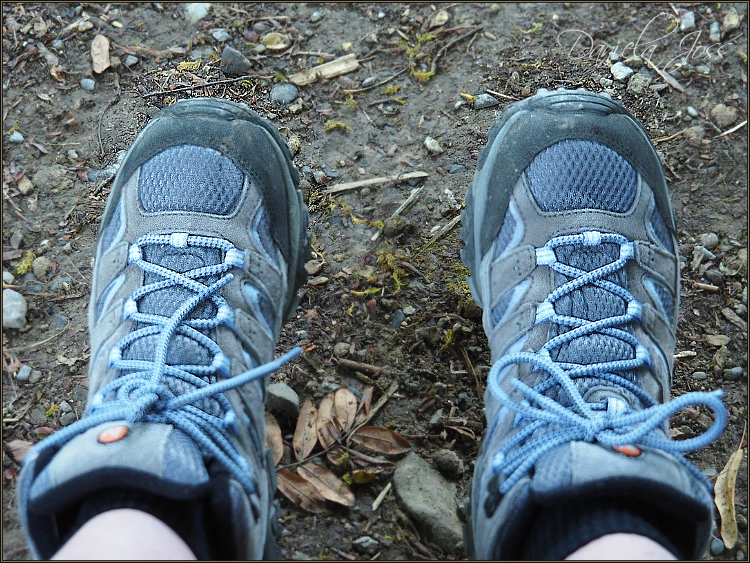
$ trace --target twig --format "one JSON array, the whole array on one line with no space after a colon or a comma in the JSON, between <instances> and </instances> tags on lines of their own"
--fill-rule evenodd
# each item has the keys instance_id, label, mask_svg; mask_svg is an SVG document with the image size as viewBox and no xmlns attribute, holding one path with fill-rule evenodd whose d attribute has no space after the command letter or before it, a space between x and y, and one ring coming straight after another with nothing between
<instances>
[{"instance_id":1,"label":"twig","mask_svg":"<svg viewBox=\"0 0 750 563\"><path fill-rule=\"evenodd\" d=\"M379 177L351 182L337 184L332 187L327 189L322 192L324 194L331 194L373 185L389 182L394 182L417 178L421 178L429 176L429 174L425 172L418 171L414 172L406 173L391 177Z\"/></svg>"},{"instance_id":2,"label":"twig","mask_svg":"<svg viewBox=\"0 0 750 563\"><path fill-rule=\"evenodd\" d=\"M747 125L748 121L746 120L734 127L726 131L715 137L713 138L715 139L728 135Z\"/></svg>"},{"instance_id":3,"label":"twig","mask_svg":"<svg viewBox=\"0 0 750 563\"><path fill-rule=\"evenodd\" d=\"M649 58L645 57L644 56L644 60L647 64L650 67L658 73L670 86L679 91L684 93L685 89L680 83L665 70L663 71L656 66Z\"/></svg>"},{"instance_id":4,"label":"twig","mask_svg":"<svg viewBox=\"0 0 750 563\"><path fill-rule=\"evenodd\" d=\"M458 42L474 35L483 29L482 27L477 27L468 33L457 38L451 41L440 49L434 58L431 64L430 72L435 73L436 71L437 62L447 49Z\"/></svg>"},{"instance_id":5,"label":"twig","mask_svg":"<svg viewBox=\"0 0 750 563\"><path fill-rule=\"evenodd\" d=\"M362 371L376 376L381 375L385 370L385 368L372 365L344 359L337 359L337 365L350 369Z\"/></svg>"},{"instance_id":6,"label":"twig","mask_svg":"<svg viewBox=\"0 0 750 563\"><path fill-rule=\"evenodd\" d=\"M365 111L364 108L360 108L362 112L365 116L371 125L373 122L371 118L369 116Z\"/></svg>"},{"instance_id":7,"label":"twig","mask_svg":"<svg viewBox=\"0 0 750 563\"><path fill-rule=\"evenodd\" d=\"M514 97L503 94L492 90L486 89L485 92L496 97L513 101L518 101L519 99Z\"/></svg>"},{"instance_id":8,"label":"twig","mask_svg":"<svg viewBox=\"0 0 750 563\"><path fill-rule=\"evenodd\" d=\"M100 148L100 157L104 157L104 150L101 135L101 128L102 120L104 115L112 106L118 102L121 94L121 90L119 82L119 75L115 73L114 76L114 80L117 90L115 97L108 104L101 113L99 118L97 131L98 135L98 140Z\"/></svg>"},{"instance_id":9,"label":"twig","mask_svg":"<svg viewBox=\"0 0 750 563\"><path fill-rule=\"evenodd\" d=\"M441 228L438 232L428 243L423 246L417 251L415 255L419 254L424 250L429 247L440 238L449 232L461 220L461 215L458 215L447 224Z\"/></svg>"},{"instance_id":10,"label":"twig","mask_svg":"<svg viewBox=\"0 0 750 563\"><path fill-rule=\"evenodd\" d=\"M148 98L154 96L186 91L191 91L200 88L237 82L243 80L257 78L262 78L258 75L246 75L244 76L238 77L231 79L225 79L209 82L202 84L188 86L186 87L176 88L172 90L164 90L143 94L142 98Z\"/></svg>"},{"instance_id":11,"label":"twig","mask_svg":"<svg viewBox=\"0 0 750 563\"><path fill-rule=\"evenodd\" d=\"M324 58L335 58L336 55L331 54L327 53L318 52L310 51L303 51L296 53L297 56L301 55L308 56L318 56Z\"/></svg>"},{"instance_id":12,"label":"twig","mask_svg":"<svg viewBox=\"0 0 750 563\"><path fill-rule=\"evenodd\" d=\"M65 255L64 255L71 265L84 281L87 285L89 282L75 265L66 253Z\"/></svg>"},{"instance_id":13,"label":"twig","mask_svg":"<svg viewBox=\"0 0 750 563\"><path fill-rule=\"evenodd\" d=\"M700 283L698 282L694 282L694 287L705 290L713 292L717 292L719 291L719 287L713 285Z\"/></svg>"},{"instance_id":14,"label":"twig","mask_svg":"<svg viewBox=\"0 0 750 563\"><path fill-rule=\"evenodd\" d=\"M402 213L405 209L415 201L416 197L420 194L423 189L423 185L422 187L416 188L413 189L410 195L407 199L390 217L395 217ZM381 227L371 238L371 241L374 242L379 238L385 227Z\"/></svg>"},{"instance_id":15,"label":"twig","mask_svg":"<svg viewBox=\"0 0 750 563\"><path fill-rule=\"evenodd\" d=\"M68 322L64 328L59 331L59 332L48 338L39 342L27 345L10 348L6 348L5 351L10 352L18 352L28 350L42 345L56 338L62 334L68 327L70 323Z\"/></svg>"},{"instance_id":16,"label":"twig","mask_svg":"<svg viewBox=\"0 0 750 563\"><path fill-rule=\"evenodd\" d=\"M684 130L679 131L671 136L654 139L653 142L655 144L672 140L683 134L687 129L682 129Z\"/></svg>"},{"instance_id":17,"label":"twig","mask_svg":"<svg viewBox=\"0 0 750 563\"><path fill-rule=\"evenodd\" d=\"M479 379L474 369L467 352L465 348L462 345L461 351L468 370L474 379L476 384L477 396L482 399L483 393Z\"/></svg>"},{"instance_id":18,"label":"twig","mask_svg":"<svg viewBox=\"0 0 750 563\"><path fill-rule=\"evenodd\" d=\"M390 481L381 492L375 500L372 505L372 511L375 512L379 507L392 487L392 483Z\"/></svg>"},{"instance_id":19,"label":"twig","mask_svg":"<svg viewBox=\"0 0 750 563\"><path fill-rule=\"evenodd\" d=\"M346 94L351 94L365 92L383 85L387 83L409 70L408 66L397 73L383 81L377 84L373 85L363 88L351 90L343 90L342 92Z\"/></svg>"},{"instance_id":20,"label":"twig","mask_svg":"<svg viewBox=\"0 0 750 563\"><path fill-rule=\"evenodd\" d=\"M449 118L457 122L461 122L461 119L448 113L445 109L441 108L441 113L448 117Z\"/></svg>"}]
</instances>

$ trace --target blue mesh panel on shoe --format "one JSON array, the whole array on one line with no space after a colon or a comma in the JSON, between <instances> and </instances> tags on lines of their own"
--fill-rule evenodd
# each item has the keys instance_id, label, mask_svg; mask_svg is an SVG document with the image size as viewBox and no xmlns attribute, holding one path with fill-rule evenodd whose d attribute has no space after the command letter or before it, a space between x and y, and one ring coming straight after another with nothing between
<instances>
[{"instance_id":1,"label":"blue mesh panel on shoe","mask_svg":"<svg viewBox=\"0 0 750 563\"><path fill-rule=\"evenodd\" d=\"M657 296L659 304L660 304L664 313L668 320L671 320L674 312L674 308L675 300L667 287L653 279L648 279L648 285Z\"/></svg>"},{"instance_id":2,"label":"blue mesh panel on shoe","mask_svg":"<svg viewBox=\"0 0 750 563\"><path fill-rule=\"evenodd\" d=\"M120 199L112 215L109 223L101 230L101 252L102 254L106 253L118 237L122 224L122 199Z\"/></svg>"},{"instance_id":3,"label":"blue mesh panel on shoe","mask_svg":"<svg viewBox=\"0 0 750 563\"><path fill-rule=\"evenodd\" d=\"M495 251L493 259L497 259L507 247L513 236L515 230L516 224L515 218L509 209L508 209L505 216L502 227L495 241Z\"/></svg>"},{"instance_id":4,"label":"blue mesh panel on shoe","mask_svg":"<svg viewBox=\"0 0 750 563\"><path fill-rule=\"evenodd\" d=\"M672 237L671 233L662 215L657 208L654 208L650 220L651 227L656 238L663 247L670 252L674 252Z\"/></svg>"},{"instance_id":5,"label":"blue mesh panel on shoe","mask_svg":"<svg viewBox=\"0 0 750 563\"><path fill-rule=\"evenodd\" d=\"M180 211L204 213L218 215L230 215L238 208L243 192L244 176L234 163L214 149L189 145L183 145L169 148L153 157L142 166L139 181L139 194L141 205L146 212Z\"/></svg>"},{"instance_id":6,"label":"blue mesh panel on shoe","mask_svg":"<svg viewBox=\"0 0 750 563\"><path fill-rule=\"evenodd\" d=\"M627 211L634 202L637 190L637 174L630 164L617 152L601 144L585 140L563 140L549 147L537 155L526 171L532 193L541 210L547 212L581 209L597 209L623 213Z\"/></svg>"},{"instance_id":7,"label":"blue mesh panel on shoe","mask_svg":"<svg viewBox=\"0 0 750 563\"><path fill-rule=\"evenodd\" d=\"M514 293L513 288L505 293L498 303L492 310L491 318L493 325L497 325L497 324L503 316L512 298Z\"/></svg>"}]
</instances>

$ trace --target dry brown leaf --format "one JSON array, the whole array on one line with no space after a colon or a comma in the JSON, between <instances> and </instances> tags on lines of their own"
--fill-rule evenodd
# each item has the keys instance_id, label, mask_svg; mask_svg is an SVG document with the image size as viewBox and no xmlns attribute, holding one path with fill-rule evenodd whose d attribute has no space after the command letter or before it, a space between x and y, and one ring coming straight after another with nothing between
<instances>
[{"instance_id":1,"label":"dry brown leaf","mask_svg":"<svg viewBox=\"0 0 750 563\"><path fill-rule=\"evenodd\" d=\"M109 40L104 36L99 34L92 40L91 49L92 65L95 73L100 73L110 67Z\"/></svg>"},{"instance_id":2,"label":"dry brown leaf","mask_svg":"<svg viewBox=\"0 0 750 563\"><path fill-rule=\"evenodd\" d=\"M283 445L282 434L279 425L274 416L270 413L266 411L265 416L267 430L266 439L266 446L271 448L273 454L274 464L278 465L283 456Z\"/></svg>"},{"instance_id":3,"label":"dry brown leaf","mask_svg":"<svg viewBox=\"0 0 750 563\"><path fill-rule=\"evenodd\" d=\"M363 391L363 395L357 410L357 414L355 418L355 422L354 426L358 426L366 421L369 412L374 388L370 386Z\"/></svg>"},{"instance_id":4,"label":"dry brown leaf","mask_svg":"<svg viewBox=\"0 0 750 563\"><path fill-rule=\"evenodd\" d=\"M347 432L353 427L356 415L357 407L357 401L355 395L347 389L341 388L335 392L333 411L339 422L342 428L343 434Z\"/></svg>"},{"instance_id":5,"label":"dry brown leaf","mask_svg":"<svg viewBox=\"0 0 750 563\"><path fill-rule=\"evenodd\" d=\"M282 50L287 48L291 43L290 35L271 32L260 37L260 41L268 50Z\"/></svg>"},{"instance_id":6,"label":"dry brown leaf","mask_svg":"<svg viewBox=\"0 0 750 563\"><path fill-rule=\"evenodd\" d=\"M13 440L6 443L6 445L10 454L17 463L22 463L24 459L32 448L34 444L31 442L23 440Z\"/></svg>"},{"instance_id":7,"label":"dry brown leaf","mask_svg":"<svg viewBox=\"0 0 750 563\"><path fill-rule=\"evenodd\" d=\"M349 453L351 457L360 460L369 464L380 465L387 467L395 466L393 462L387 460L375 458L372 457L352 449Z\"/></svg>"},{"instance_id":8,"label":"dry brown leaf","mask_svg":"<svg viewBox=\"0 0 750 563\"><path fill-rule=\"evenodd\" d=\"M471 429L457 426L445 426L445 428L454 430L455 431L472 439L476 439L476 435L475 434Z\"/></svg>"},{"instance_id":9,"label":"dry brown leaf","mask_svg":"<svg viewBox=\"0 0 750 563\"><path fill-rule=\"evenodd\" d=\"M733 549L737 542L738 534L735 512L735 484L739 468L743 458L744 450L740 448L732 454L726 466L718 476L714 487L715 497L714 501L717 507L721 517L721 537L727 549Z\"/></svg>"},{"instance_id":10,"label":"dry brown leaf","mask_svg":"<svg viewBox=\"0 0 750 563\"><path fill-rule=\"evenodd\" d=\"M351 435L351 440L356 443L364 446L374 451L390 455L399 455L408 452L411 448L410 443L404 438L395 432L386 428L374 426L366 426L360 428Z\"/></svg>"},{"instance_id":11,"label":"dry brown leaf","mask_svg":"<svg viewBox=\"0 0 750 563\"><path fill-rule=\"evenodd\" d=\"M279 491L290 500L304 509L317 514L321 514L326 512L325 499L313 484L299 475L287 469L281 469L277 471L277 486Z\"/></svg>"},{"instance_id":12,"label":"dry brown leaf","mask_svg":"<svg viewBox=\"0 0 750 563\"><path fill-rule=\"evenodd\" d=\"M330 470L320 465L309 462L298 467L297 472L305 479L312 483L323 497L333 502L347 506L353 506L355 498L353 493L345 483Z\"/></svg>"},{"instance_id":13,"label":"dry brown leaf","mask_svg":"<svg viewBox=\"0 0 750 563\"><path fill-rule=\"evenodd\" d=\"M329 447L335 443L336 441L332 435L329 426L333 415L332 413L334 402L334 393L329 393L322 400L318 409L317 423L317 434L321 444L325 448Z\"/></svg>"},{"instance_id":14,"label":"dry brown leaf","mask_svg":"<svg viewBox=\"0 0 750 563\"><path fill-rule=\"evenodd\" d=\"M293 439L293 449L297 460L301 461L307 458L314 448L317 441L317 425L316 421L317 415L317 411L308 397L302 406L296 427Z\"/></svg>"}]
</instances>

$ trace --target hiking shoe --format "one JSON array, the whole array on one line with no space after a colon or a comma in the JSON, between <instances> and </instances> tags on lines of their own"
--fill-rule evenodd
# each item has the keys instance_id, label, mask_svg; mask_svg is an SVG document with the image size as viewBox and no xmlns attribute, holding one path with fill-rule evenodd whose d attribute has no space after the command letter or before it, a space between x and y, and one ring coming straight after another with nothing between
<instances>
[{"instance_id":1,"label":"hiking shoe","mask_svg":"<svg viewBox=\"0 0 750 563\"><path fill-rule=\"evenodd\" d=\"M170 506L202 511L214 545L213 557L248 559L278 556L273 536L277 506L272 502L276 486L273 458L265 445L264 403L268 374L299 352L299 348L274 361L275 348L281 325L297 306L297 290L305 278L304 263L309 257L308 213L297 186L299 179L290 152L277 130L245 105L217 99L183 100L161 111L136 138L116 176L100 226L89 312L91 340L88 407L83 419L43 440L26 458L19 483L19 506L23 526L35 557L50 558L70 534L83 500L110 489L162 500ZM191 519L184 513L173 515L177 521Z\"/></svg>"},{"instance_id":2,"label":"hiking shoe","mask_svg":"<svg viewBox=\"0 0 750 563\"><path fill-rule=\"evenodd\" d=\"M474 475L465 544L470 559L520 559L530 525L546 510L596 499L630 499L680 532L669 538L686 557L698 558L706 548L712 526L712 487L680 453L704 447L720 435L727 421L720 393L690 393L669 401L679 303L679 265L673 215L661 163L643 127L610 97L581 90L543 91L509 107L491 129L468 194L462 219L463 259L470 271L469 286L480 308L493 357L485 397L487 427ZM688 405L706 405L716 414L713 426L703 436L672 442L668 429L669 417Z\"/></svg>"}]
</instances>

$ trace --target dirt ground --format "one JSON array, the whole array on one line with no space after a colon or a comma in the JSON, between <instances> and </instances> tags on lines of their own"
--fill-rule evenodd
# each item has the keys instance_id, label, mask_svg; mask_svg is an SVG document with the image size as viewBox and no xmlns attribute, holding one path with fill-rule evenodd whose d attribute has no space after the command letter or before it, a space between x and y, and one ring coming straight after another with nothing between
<instances>
[{"instance_id":1,"label":"dirt ground","mask_svg":"<svg viewBox=\"0 0 750 563\"><path fill-rule=\"evenodd\" d=\"M187 97L216 96L245 102L280 128L292 145L311 215L315 267L304 290L299 311L282 331L278 353L300 344L307 353L272 376L317 403L328 390L343 386L361 393L370 378L375 386L374 402L395 379L400 387L374 421L407 437L418 455L430 462L440 449L455 450L467 469L456 481L456 504L463 504L484 423L480 394L491 360L478 309L471 300L460 259L459 214L489 127L511 101L528 97L544 86L607 91L641 120L658 148L669 181L683 258L681 304L673 394L722 388L731 419L722 437L706 449L687 455L712 480L743 442L747 412L747 6L723 3L331 4L213 4L205 17L191 24L187 4L3 3L3 271L14 275L9 285L24 296L28 307L24 329L3 329L3 560L30 558L15 513L19 450L8 445L14 440L34 443L79 417L85 409L88 358L87 309L98 220L105 204L117 156L160 108ZM355 486L356 507L313 516L282 498L282 547L285 558L368 559L348 543L364 533L381 542L379 559L463 559L462 551L444 552L426 539L415 543L400 533L403 514L392 491L375 513L370 507L389 479ZM358 70L298 87L298 99L287 106L268 100L272 89L295 73L353 52L359 62ZM705 558L728 561L747 557L747 464L743 460L735 489L739 538L734 549L716 549ZM689 408L671 422L675 439L692 437L711 424L710 413ZM421 171L425 178L379 184L327 194L325 190L340 183ZM221 55L227 44L248 57L242 80L222 70ZM92 42L98 34L109 39L110 67L99 74L92 70ZM339 343L347 359L384 368L380 373L359 374L336 365L333 349ZM614 52L622 54L642 81L613 79ZM288 49L257 48L259 39L270 31L288 35ZM396 221L391 216L417 184L424 189ZM471 98L489 92L496 105L478 109ZM283 435L290 436L296 421L279 417ZM435 155L423 145L429 135L443 150ZM27 250L46 258L29 269ZM720 23L721 38L709 37L713 21Z\"/></svg>"}]
</instances>

